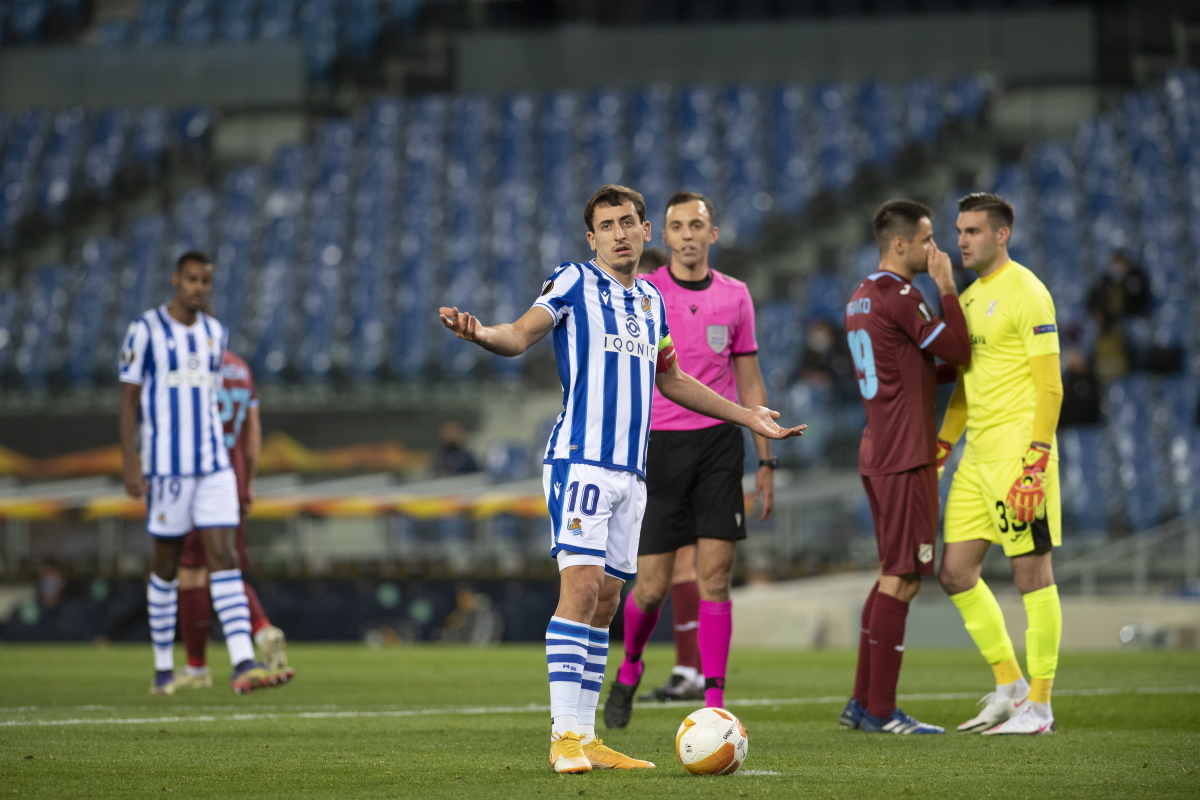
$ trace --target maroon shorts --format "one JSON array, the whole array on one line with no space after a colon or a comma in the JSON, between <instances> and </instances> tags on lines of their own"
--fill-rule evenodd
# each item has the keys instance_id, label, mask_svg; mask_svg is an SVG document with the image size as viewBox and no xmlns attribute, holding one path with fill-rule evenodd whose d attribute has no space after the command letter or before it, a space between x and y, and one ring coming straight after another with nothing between
<instances>
[{"instance_id":1,"label":"maroon shorts","mask_svg":"<svg viewBox=\"0 0 1200 800\"><path fill-rule=\"evenodd\" d=\"M188 568L207 568L207 562L203 544L198 531L193 530L185 536L183 551L180 560L180 566ZM237 526L235 537L240 569L244 571L248 570L250 563L245 539L244 522Z\"/></svg>"},{"instance_id":2,"label":"maroon shorts","mask_svg":"<svg viewBox=\"0 0 1200 800\"><path fill-rule=\"evenodd\" d=\"M909 471L877 475L861 475L871 508L883 575L933 574L938 514L938 485L935 465L927 465Z\"/></svg>"}]
</instances>

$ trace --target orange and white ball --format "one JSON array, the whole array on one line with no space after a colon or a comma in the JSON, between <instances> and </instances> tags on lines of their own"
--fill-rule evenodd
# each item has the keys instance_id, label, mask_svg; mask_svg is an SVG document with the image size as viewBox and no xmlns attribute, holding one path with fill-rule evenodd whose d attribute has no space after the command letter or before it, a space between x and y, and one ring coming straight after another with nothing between
<instances>
[{"instance_id":1,"label":"orange and white ball","mask_svg":"<svg viewBox=\"0 0 1200 800\"><path fill-rule=\"evenodd\" d=\"M709 707L700 709L687 716L679 727L676 738L676 750L680 761L690 773L702 775L728 775L734 773L745 760L748 750L748 736L745 728L735 715L722 708Z\"/></svg>"}]
</instances>

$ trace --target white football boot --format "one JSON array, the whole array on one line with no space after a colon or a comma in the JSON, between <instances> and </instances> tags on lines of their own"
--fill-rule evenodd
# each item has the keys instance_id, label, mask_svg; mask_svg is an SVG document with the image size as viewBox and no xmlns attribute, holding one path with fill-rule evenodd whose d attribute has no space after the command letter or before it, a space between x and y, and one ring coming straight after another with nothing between
<instances>
[{"instance_id":1,"label":"white football boot","mask_svg":"<svg viewBox=\"0 0 1200 800\"><path fill-rule=\"evenodd\" d=\"M269 669L278 670L288 666L286 651L286 638L283 631L274 625L266 625L255 634L255 643L258 645L262 661Z\"/></svg>"},{"instance_id":2,"label":"white football boot","mask_svg":"<svg viewBox=\"0 0 1200 800\"><path fill-rule=\"evenodd\" d=\"M1026 701L1020 704L1019 710L1002 723L984 731L982 735L1047 735L1054 734L1056 730L1056 725L1048 704L1034 703Z\"/></svg>"},{"instance_id":3,"label":"white football boot","mask_svg":"<svg viewBox=\"0 0 1200 800\"><path fill-rule=\"evenodd\" d=\"M957 730L961 733L981 733L1005 722L1020 710L1021 706L1026 704L1027 693L1017 698L998 692L991 692L984 696L978 703L982 708L978 715L958 726Z\"/></svg>"}]
</instances>

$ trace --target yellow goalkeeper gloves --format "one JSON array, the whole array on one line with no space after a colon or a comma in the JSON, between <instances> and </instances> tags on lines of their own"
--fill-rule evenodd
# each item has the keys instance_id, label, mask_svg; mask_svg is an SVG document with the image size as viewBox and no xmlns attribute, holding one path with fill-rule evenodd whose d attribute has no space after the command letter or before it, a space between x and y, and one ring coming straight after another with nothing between
<instances>
[{"instance_id":1,"label":"yellow goalkeeper gloves","mask_svg":"<svg viewBox=\"0 0 1200 800\"><path fill-rule=\"evenodd\" d=\"M936 462L937 468L937 474L938 480L942 478L944 472L945 464L953 448L953 444L943 439L937 439L937 458Z\"/></svg>"},{"instance_id":2,"label":"yellow goalkeeper gloves","mask_svg":"<svg viewBox=\"0 0 1200 800\"><path fill-rule=\"evenodd\" d=\"M1048 465L1050 454L1050 446L1043 443L1034 442L1030 446L1023 460L1022 472L1008 492L1006 503L1015 518L1019 521L1028 523L1045 516L1045 492L1043 482L1044 473Z\"/></svg>"}]
</instances>

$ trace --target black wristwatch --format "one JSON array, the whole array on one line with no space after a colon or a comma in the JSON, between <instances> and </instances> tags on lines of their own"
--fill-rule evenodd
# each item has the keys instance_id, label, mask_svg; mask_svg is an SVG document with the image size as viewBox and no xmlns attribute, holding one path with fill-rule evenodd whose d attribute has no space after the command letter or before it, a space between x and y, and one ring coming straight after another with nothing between
<instances>
[{"instance_id":1,"label":"black wristwatch","mask_svg":"<svg viewBox=\"0 0 1200 800\"><path fill-rule=\"evenodd\" d=\"M760 459L758 463L759 467L767 467L773 469L777 469L779 465L779 461L778 457L773 457L769 459Z\"/></svg>"}]
</instances>

